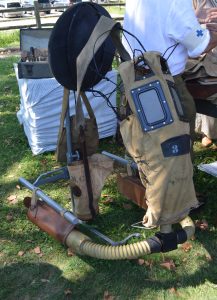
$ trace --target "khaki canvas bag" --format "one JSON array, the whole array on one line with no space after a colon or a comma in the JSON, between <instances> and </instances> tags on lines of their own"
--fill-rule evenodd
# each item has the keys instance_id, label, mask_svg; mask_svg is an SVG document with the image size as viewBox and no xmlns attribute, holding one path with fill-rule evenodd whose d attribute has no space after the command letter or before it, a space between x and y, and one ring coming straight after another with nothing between
<instances>
[{"instance_id":1,"label":"khaki canvas bag","mask_svg":"<svg viewBox=\"0 0 217 300\"><path fill-rule=\"evenodd\" d=\"M87 155L91 155L97 152L99 141L99 137L97 124L95 116L91 106L84 92L82 92L81 95L89 116L89 118L84 118L84 133L87 150ZM58 162L66 162L67 145L66 138L66 129L64 126L64 122L66 114L66 110L69 104L69 90L64 88L64 92L62 110L58 140L56 152L56 158ZM70 117L71 133L72 147L73 151L80 150L80 138L79 131L76 125L76 116L74 115Z\"/></svg>"},{"instance_id":2,"label":"khaki canvas bag","mask_svg":"<svg viewBox=\"0 0 217 300\"><path fill-rule=\"evenodd\" d=\"M75 161L72 165L68 166L68 170L70 175L71 183L72 185L78 187L82 193L79 195L73 195L73 211L78 218L82 220L92 220L93 216L90 205L88 196L88 192L85 178L85 174L84 165L82 161ZM104 183L106 179L113 169L113 160L112 160L104 155L100 154L94 154L88 158L90 173L91 181L92 185L93 199L92 207L97 215L99 211L98 203Z\"/></svg>"},{"instance_id":3,"label":"khaki canvas bag","mask_svg":"<svg viewBox=\"0 0 217 300\"><path fill-rule=\"evenodd\" d=\"M144 76L141 80L135 81L135 61L127 61L120 64L119 68L120 74L124 84L126 97L129 103L132 114L120 123L120 129L125 147L138 166L140 177L146 189L146 196L148 208L144 220L144 227L151 227L166 224L176 223L189 214L189 211L198 204L195 193L192 176L193 176L193 171L191 159L189 151L190 149L189 124L182 121L182 110L175 91L174 81L171 75L162 73L160 58L160 53L154 52L146 52L142 56L151 68L152 75ZM165 98L171 114L171 120L168 120L168 125L163 122L161 127L152 129L146 132L142 127L138 117L138 107L135 106L132 91L140 91L144 86L152 88L153 83L160 84ZM145 101L152 101L148 97L143 99ZM152 110L158 109L153 105ZM169 89L169 85L174 88Z\"/></svg>"}]
</instances>

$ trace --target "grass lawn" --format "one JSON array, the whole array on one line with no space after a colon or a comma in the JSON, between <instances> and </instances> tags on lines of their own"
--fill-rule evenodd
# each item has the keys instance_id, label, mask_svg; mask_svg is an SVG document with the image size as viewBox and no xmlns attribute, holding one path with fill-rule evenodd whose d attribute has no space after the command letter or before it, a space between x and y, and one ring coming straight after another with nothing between
<instances>
[{"instance_id":1,"label":"grass lawn","mask_svg":"<svg viewBox=\"0 0 217 300\"><path fill-rule=\"evenodd\" d=\"M10 30L6 31L0 31L0 48L11 47L19 47L20 45L20 35L19 30Z\"/></svg>"},{"instance_id":2,"label":"grass lawn","mask_svg":"<svg viewBox=\"0 0 217 300\"><path fill-rule=\"evenodd\" d=\"M201 148L200 143L196 141L195 148L195 172L194 178L197 191L206 194L207 204L198 212L191 215L194 220L202 220L208 222L208 228L204 230L197 228L195 238L183 247L165 254L155 254L143 257L139 260L111 261L104 261L82 256L71 255L64 246L58 243L27 220L26 209L23 205L23 198L32 194L18 183L19 177L24 177L31 182L41 174L60 166L55 160L54 152L33 156L30 149L22 127L17 120L16 113L19 109L19 92L13 68L13 62L18 62L18 57L13 56L9 58L0 58L0 204L0 299L13 300L37 300L45 299L58 300L62 299L85 300L117 299L121 300L160 299L206 299L213 300L217 299L217 198L216 187L217 179L198 170L196 166L202 162L211 162L217 160L217 151L212 148L208 149ZM141 233L144 239L153 235L155 231L132 229L131 224L140 221L144 215L144 211L124 198L117 190L115 172L109 178L105 184L100 202L100 213L92 223L98 229L114 240L119 240L136 231ZM67 182L48 185L43 188L50 196L66 208L70 209L70 203ZM100 141L100 151L105 150L122 156L125 150L116 143L114 139L110 138ZM106 201L109 197L114 201Z\"/></svg>"}]
</instances>

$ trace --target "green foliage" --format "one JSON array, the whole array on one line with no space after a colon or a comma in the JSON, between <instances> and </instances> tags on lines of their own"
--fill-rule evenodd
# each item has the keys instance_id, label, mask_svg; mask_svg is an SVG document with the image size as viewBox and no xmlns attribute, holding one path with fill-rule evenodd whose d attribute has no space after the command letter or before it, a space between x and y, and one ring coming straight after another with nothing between
<instances>
[{"instance_id":1,"label":"green foliage","mask_svg":"<svg viewBox=\"0 0 217 300\"><path fill-rule=\"evenodd\" d=\"M209 226L209 230L205 231L196 230L196 240L190 241L191 247L187 252L181 248L165 254L155 254L141 258L144 260L112 261L103 261L85 257L67 255L67 249L31 223L26 216L26 209L23 205L23 198L31 193L27 189L20 187L18 179L22 176L31 182L42 173L49 171L59 166L54 157L54 153L46 153L33 157L28 144L22 127L18 122L16 113L19 108L19 93L13 68L13 63L17 61L17 57L0 59L0 193L0 299L10 300L19 299L50 299L54 300L65 299L90 300L113 299L109 295L121 300L132 299L205 299L216 299L217 285L217 210L216 179L198 170L196 165L202 162L211 162L217 159L216 150L210 149L203 150L198 141L195 147L195 173L194 178L197 191L205 193L207 197L207 203L205 207L196 213L192 214L193 219L207 219ZM93 226L117 242L136 231L141 233L141 238L145 239L152 235L156 232L132 228L131 224L139 221L143 218L144 211L123 197L117 190L115 174L117 170L106 182L99 205L100 213L94 221L90 222ZM70 210L70 202L67 182L60 182L55 184L46 185L43 190L64 207ZM105 150L121 156L124 156L124 148L116 143L114 139L110 138L100 141L100 151ZM174 269L169 270L160 266L163 261L173 261L175 265ZM16 196L14 204L8 198L12 195ZM35 253L35 247L40 247L40 254Z\"/></svg>"},{"instance_id":2,"label":"green foliage","mask_svg":"<svg viewBox=\"0 0 217 300\"><path fill-rule=\"evenodd\" d=\"M11 47L19 47L20 39L19 30L10 30L8 31L0 31L0 48Z\"/></svg>"},{"instance_id":3,"label":"green foliage","mask_svg":"<svg viewBox=\"0 0 217 300\"><path fill-rule=\"evenodd\" d=\"M119 15L123 15L125 10L125 7L123 6L116 7L108 6L106 8L110 14L114 14L117 15L115 14ZM123 1L122 2L123 4Z\"/></svg>"}]
</instances>

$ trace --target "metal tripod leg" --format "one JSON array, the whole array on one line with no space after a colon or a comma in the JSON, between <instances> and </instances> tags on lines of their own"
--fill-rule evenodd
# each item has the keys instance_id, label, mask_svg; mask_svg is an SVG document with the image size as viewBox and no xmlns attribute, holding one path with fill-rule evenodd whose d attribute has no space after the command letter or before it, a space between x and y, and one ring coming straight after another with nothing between
<instances>
[{"instance_id":1,"label":"metal tripod leg","mask_svg":"<svg viewBox=\"0 0 217 300\"><path fill-rule=\"evenodd\" d=\"M65 120L66 128L66 132L67 150L66 156L67 158L67 165L71 165L73 161L81 159L80 158L79 153L80 152L76 151L73 152L72 144L72 140L71 131L71 129L72 131L70 118L69 103L67 108Z\"/></svg>"}]
</instances>

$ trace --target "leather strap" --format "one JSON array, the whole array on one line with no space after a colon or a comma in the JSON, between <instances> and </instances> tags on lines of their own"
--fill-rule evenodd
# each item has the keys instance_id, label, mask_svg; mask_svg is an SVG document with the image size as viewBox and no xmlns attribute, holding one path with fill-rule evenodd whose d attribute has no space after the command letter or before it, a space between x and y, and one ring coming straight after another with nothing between
<instances>
[{"instance_id":1,"label":"leather strap","mask_svg":"<svg viewBox=\"0 0 217 300\"><path fill-rule=\"evenodd\" d=\"M69 99L70 91L66 88L64 86L63 97L62 106L62 110L60 120L60 124L58 136L58 143L56 144L59 144L59 141L61 137L64 126L64 123L66 115L67 110L69 107Z\"/></svg>"},{"instance_id":2,"label":"leather strap","mask_svg":"<svg viewBox=\"0 0 217 300\"><path fill-rule=\"evenodd\" d=\"M82 158L84 166L84 170L86 183L88 195L89 203L88 203L91 214L93 218L95 217L96 213L96 212L93 205L94 198L93 200L93 194L91 178L90 170L89 165L86 148L86 144L85 140L84 131L82 127L80 128L81 146Z\"/></svg>"},{"instance_id":3,"label":"leather strap","mask_svg":"<svg viewBox=\"0 0 217 300\"><path fill-rule=\"evenodd\" d=\"M64 123L66 115L67 109L69 109L69 99L70 91L66 88L64 87L63 99L62 104L62 110L61 114L59 131L58 136L58 144L61 137L64 126ZM91 119L95 119L95 116L93 110L85 93L83 91L80 93L83 100L83 102L87 110L88 114ZM79 108L76 117L77 124L81 125L80 123L84 124L83 123L83 120L84 116L82 112L83 112L82 108ZM82 122L79 121L82 120ZM80 103L81 105L81 102Z\"/></svg>"}]
</instances>

